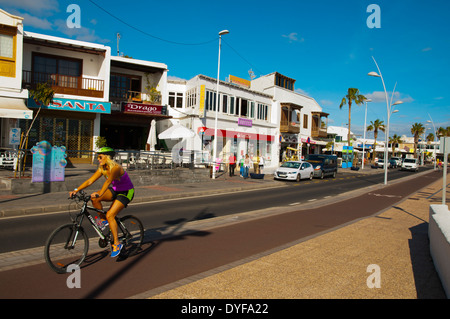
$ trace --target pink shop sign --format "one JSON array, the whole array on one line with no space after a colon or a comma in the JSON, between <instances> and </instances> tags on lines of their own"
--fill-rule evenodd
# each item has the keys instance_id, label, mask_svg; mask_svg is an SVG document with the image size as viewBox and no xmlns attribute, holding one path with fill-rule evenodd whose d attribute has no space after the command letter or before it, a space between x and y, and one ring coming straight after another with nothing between
<instances>
[{"instance_id":1,"label":"pink shop sign","mask_svg":"<svg viewBox=\"0 0 450 319\"><path fill-rule=\"evenodd\" d=\"M241 126L252 127L252 120L250 119L242 118L238 118L238 125Z\"/></svg>"}]
</instances>

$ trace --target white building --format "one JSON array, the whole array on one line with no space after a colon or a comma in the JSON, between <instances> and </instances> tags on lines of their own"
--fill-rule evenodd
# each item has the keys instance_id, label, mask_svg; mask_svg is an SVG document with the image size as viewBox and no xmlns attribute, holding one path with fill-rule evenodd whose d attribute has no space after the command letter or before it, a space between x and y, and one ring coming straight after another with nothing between
<instances>
[{"instance_id":1,"label":"white building","mask_svg":"<svg viewBox=\"0 0 450 319\"><path fill-rule=\"evenodd\" d=\"M263 156L265 163L265 167L273 168L278 166L283 151L288 147L298 150L304 155L308 153L319 153L326 143L320 139L327 137L326 130L326 125L321 118L328 116L313 98L294 92L293 87L295 80L285 77L278 73L273 73L263 77L249 81L230 76L229 82L220 81L219 90L218 124L218 149L216 161L226 162L230 154L235 154L238 160L247 154L251 157ZM168 81L169 103L169 113L174 119L160 122L158 132L163 131L173 125L179 123L193 131L196 137L179 141L166 141L168 148L173 149L193 150L206 153L206 161L212 160L215 125L217 80L203 75L199 75L187 81Z\"/></svg>"},{"instance_id":2,"label":"white building","mask_svg":"<svg viewBox=\"0 0 450 319\"><path fill-rule=\"evenodd\" d=\"M272 119L275 123L279 123L278 132L277 132L280 137L279 154L281 155L286 149L286 147L291 147L299 150L300 156L308 154L319 154L327 143L321 140L327 138L327 124L325 119L329 114L322 112L322 109L315 99L301 94L294 91L295 80L287 77L279 73L275 72L251 81L251 88L256 91L259 91L267 94L273 96L272 107Z\"/></svg>"},{"instance_id":3,"label":"white building","mask_svg":"<svg viewBox=\"0 0 450 319\"><path fill-rule=\"evenodd\" d=\"M26 106L26 101L28 98L28 90L22 87L22 70L23 48L23 18L12 15L0 9L0 148L3 150L10 150L17 149L20 141L20 132L16 131L18 119L31 119L33 114Z\"/></svg>"},{"instance_id":4,"label":"white building","mask_svg":"<svg viewBox=\"0 0 450 319\"><path fill-rule=\"evenodd\" d=\"M55 146L65 146L69 152L68 156L71 162L89 162L91 158L89 151L93 149L93 140L95 136L99 137L101 114L110 114L112 105L109 101L110 73L110 47L98 44L39 34L25 31L23 39L23 51L22 88L34 88L37 83L48 82L55 92L52 104L42 107L39 115L31 128L27 148L31 148L38 142L44 140ZM41 106L30 97L26 105L36 113ZM19 120L18 124L22 131L27 131L30 127L32 120Z\"/></svg>"},{"instance_id":5,"label":"white building","mask_svg":"<svg viewBox=\"0 0 450 319\"><path fill-rule=\"evenodd\" d=\"M247 154L254 157L259 155L264 157L266 167L276 167L278 164L276 144L278 123L276 117L272 113L272 96L253 90L248 87L227 82L220 81L219 92L218 122L217 127L218 144L217 161L227 163L229 155L234 154L238 160ZM181 124L194 132L195 137L181 141L166 141L169 148L192 150L203 153L202 157L203 161L212 161L213 143L215 135L215 127L217 80L203 75L198 75L187 81L169 81L168 87L169 95L169 114L174 118L160 124L158 128L158 133L175 124Z\"/></svg>"}]
</instances>

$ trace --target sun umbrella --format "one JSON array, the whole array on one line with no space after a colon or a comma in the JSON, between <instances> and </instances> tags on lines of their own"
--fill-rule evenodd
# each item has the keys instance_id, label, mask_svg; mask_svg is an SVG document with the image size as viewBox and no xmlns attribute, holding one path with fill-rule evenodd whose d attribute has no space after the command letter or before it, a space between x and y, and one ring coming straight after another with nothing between
<instances>
[{"instance_id":1,"label":"sun umbrella","mask_svg":"<svg viewBox=\"0 0 450 319\"><path fill-rule=\"evenodd\" d=\"M176 124L166 130L158 135L159 140L160 139L175 139L190 138L196 135L195 134L192 130L191 130L180 124Z\"/></svg>"},{"instance_id":2,"label":"sun umbrella","mask_svg":"<svg viewBox=\"0 0 450 319\"><path fill-rule=\"evenodd\" d=\"M155 147L154 147L157 142L156 131L156 121L153 119L151 122L150 129L147 141L147 144L150 144L150 151L154 151L155 149Z\"/></svg>"}]
</instances>

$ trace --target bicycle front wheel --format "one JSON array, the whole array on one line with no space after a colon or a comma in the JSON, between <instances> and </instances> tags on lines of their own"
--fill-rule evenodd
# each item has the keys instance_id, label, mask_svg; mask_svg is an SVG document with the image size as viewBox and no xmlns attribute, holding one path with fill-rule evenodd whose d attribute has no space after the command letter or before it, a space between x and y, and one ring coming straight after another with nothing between
<instances>
[{"instance_id":1,"label":"bicycle front wheel","mask_svg":"<svg viewBox=\"0 0 450 319\"><path fill-rule=\"evenodd\" d=\"M48 238L45 245L44 254L46 262L50 267L54 271L61 274L67 272L67 267L70 265L75 265L79 266L85 259L88 251L89 242L88 237L81 225L79 228L76 224L67 224L61 226L54 230Z\"/></svg>"},{"instance_id":2,"label":"bicycle front wheel","mask_svg":"<svg viewBox=\"0 0 450 319\"><path fill-rule=\"evenodd\" d=\"M134 255L138 251L142 244L144 237L144 229L141 221L133 216L129 215L119 219L118 226L118 235L119 239L123 244L125 249L125 253L129 256Z\"/></svg>"}]
</instances>

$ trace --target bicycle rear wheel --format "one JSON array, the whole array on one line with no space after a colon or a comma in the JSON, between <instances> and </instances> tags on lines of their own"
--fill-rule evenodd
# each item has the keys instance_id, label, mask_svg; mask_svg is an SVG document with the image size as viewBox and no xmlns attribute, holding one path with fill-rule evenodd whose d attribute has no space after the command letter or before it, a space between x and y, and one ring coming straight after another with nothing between
<instances>
[{"instance_id":1,"label":"bicycle rear wheel","mask_svg":"<svg viewBox=\"0 0 450 319\"><path fill-rule=\"evenodd\" d=\"M50 267L51 269L60 274L65 273L68 266L73 264L78 266L85 260L88 250L89 242L87 234L81 226L79 227L75 224L67 224L59 227L52 232L48 238L45 245L44 254L46 262Z\"/></svg>"},{"instance_id":2,"label":"bicycle rear wheel","mask_svg":"<svg viewBox=\"0 0 450 319\"><path fill-rule=\"evenodd\" d=\"M119 241L123 242L125 252L128 256L132 256L138 251L142 244L144 237L144 229L141 221L132 215L129 215L119 219L118 226L118 233Z\"/></svg>"}]
</instances>

